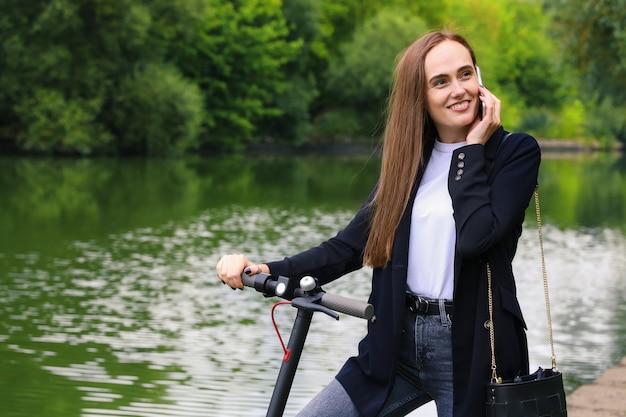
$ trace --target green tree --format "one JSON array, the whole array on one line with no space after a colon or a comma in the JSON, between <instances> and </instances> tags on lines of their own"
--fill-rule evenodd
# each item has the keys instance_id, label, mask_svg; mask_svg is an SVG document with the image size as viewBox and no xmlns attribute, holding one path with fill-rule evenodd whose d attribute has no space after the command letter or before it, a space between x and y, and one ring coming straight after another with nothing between
<instances>
[{"instance_id":1,"label":"green tree","mask_svg":"<svg viewBox=\"0 0 626 417\"><path fill-rule=\"evenodd\" d=\"M523 121L524 116L530 109L537 108L558 111L565 95L559 63L554 59L557 49L553 42L546 36L546 28L550 22L549 17L544 13L541 0L504 0L494 1L472 0L452 0L446 25L457 29L467 37L474 47L485 85L501 99L506 109L503 113L503 123L510 129L516 129Z\"/></svg>"},{"instance_id":2,"label":"green tree","mask_svg":"<svg viewBox=\"0 0 626 417\"><path fill-rule=\"evenodd\" d=\"M19 120L21 127L17 132L17 141L24 149L39 152L75 152L83 154L89 154L96 150L106 149L114 141L111 133L100 123L96 119L102 105L99 98L88 99L80 98L69 99L56 89L36 88L30 91L30 95L22 97L14 107L14 113Z\"/></svg>"},{"instance_id":3,"label":"green tree","mask_svg":"<svg viewBox=\"0 0 626 417\"><path fill-rule=\"evenodd\" d=\"M589 132L603 145L608 147L614 144L615 139L626 145L626 107L622 104L616 104L611 96L607 96L595 105L590 109L588 122L589 124Z\"/></svg>"},{"instance_id":4,"label":"green tree","mask_svg":"<svg viewBox=\"0 0 626 417\"><path fill-rule=\"evenodd\" d=\"M293 58L283 65L281 69L285 76L285 88L275 93L271 103L282 110L282 114L265 116L259 123L258 135L264 139L277 142L297 145L305 141L310 129L310 111L319 93L318 85L320 81L318 68L325 66L327 53L326 48L320 41L322 34L321 22L322 18L322 11L318 2L312 2L308 0L284 0L282 10L288 29L287 40L300 45Z\"/></svg>"},{"instance_id":5,"label":"green tree","mask_svg":"<svg viewBox=\"0 0 626 417\"><path fill-rule=\"evenodd\" d=\"M328 79L325 89L327 107L316 120L317 133L322 137L360 136L374 133L382 122L385 104L389 91L394 65L399 53L421 34L427 30L426 24L419 18L393 8L387 8L380 11L357 28L351 41L345 43L340 47L338 57L331 62L328 71Z\"/></svg>"},{"instance_id":6,"label":"green tree","mask_svg":"<svg viewBox=\"0 0 626 417\"><path fill-rule=\"evenodd\" d=\"M14 138L22 148L38 151L88 154L96 152L117 153L131 148L137 153L167 153L180 150L182 143L190 146L190 137L197 136L202 110L196 86L185 82L174 83L172 79L180 78L176 69L152 70L164 60L173 39L185 40L198 24L197 13L204 0L177 1L161 0L150 2L131 0L52 0L48 2L1 0L0 5L5 12L1 21L0 55L2 60L2 76L0 80L0 105L2 109L2 136ZM160 93L146 98L141 79L134 83L127 80L144 74L148 68L150 76L163 78L150 80ZM143 104L138 108L126 108L126 112L114 111L122 96L143 97ZM130 125L135 127L136 142L127 147L119 129ZM168 124L161 124L159 130L139 119L147 114L151 114L152 120L167 119ZM169 118L170 107L160 102L166 97L168 104L178 109L186 109ZM172 3L178 12L170 15Z\"/></svg>"},{"instance_id":7,"label":"green tree","mask_svg":"<svg viewBox=\"0 0 626 417\"><path fill-rule=\"evenodd\" d=\"M561 42L562 48L567 60L579 71L580 81L577 86L582 100L587 110L589 133L604 143L617 140L626 145L626 132L624 128L624 116L626 108L623 103L626 99L626 0L558 0L553 2L546 2L546 8L551 11L555 25L551 31Z\"/></svg>"},{"instance_id":8,"label":"green tree","mask_svg":"<svg viewBox=\"0 0 626 417\"><path fill-rule=\"evenodd\" d=\"M111 130L116 132L117 150L126 154L158 154L181 153L198 146L198 139L203 118L203 96L197 85L182 77L178 69L172 65L149 63L122 78L116 95L112 97L112 107L108 115Z\"/></svg>"},{"instance_id":9,"label":"green tree","mask_svg":"<svg viewBox=\"0 0 626 417\"><path fill-rule=\"evenodd\" d=\"M337 100L343 100L341 89L337 89L337 73L339 67L344 67L358 55L361 64L373 72L366 84L358 86L361 95L376 96L377 101L384 100L387 93L389 75L387 67L376 63L389 61L389 57L407 45L394 39L399 29L392 27L375 35L370 38L383 43L388 39L392 49L382 48L383 57L366 56L368 45L355 40L356 36L362 36L363 27L385 9L394 9L398 19L411 16L421 21L410 36L405 36L405 43L417 36L419 31L425 28L424 21L436 27L445 17L448 0L436 2L421 0L392 0L385 2L374 0L322 0L313 2L308 0L284 0L283 11L289 30L289 39L302 41L302 45L295 59L284 66L288 87L275 96L276 105L284 111L280 117L265 117L260 124L259 134L289 144L300 144L323 137L328 140L349 132L363 132L363 127L375 125L381 117L381 108L370 103L343 103L340 109ZM357 116L369 105L367 120ZM355 52L350 48L363 48ZM405 32L410 32L410 28L404 27ZM375 80L379 80L382 84L375 84Z\"/></svg>"},{"instance_id":10,"label":"green tree","mask_svg":"<svg viewBox=\"0 0 626 417\"><path fill-rule=\"evenodd\" d=\"M545 3L553 12L553 18L556 25L553 31L557 33L562 41L568 57L580 71L585 80L584 89L589 96L600 93L600 99L606 96L614 98L618 102L624 102L626 98L626 0L558 0Z\"/></svg>"},{"instance_id":11,"label":"green tree","mask_svg":"<svg viewBox=\"0 0 626 417\"><path fill-rule=\"evenodd\" d=\"M175 52L175 61L186 77L196 82L203 92L206 115L204 122L205 133L202 144L206 147L226 149L239 148L253 139L257 123L265 116L279 116L284 111L272 101L276 94L284 90L287 86L282 66L294 58L301 43L287 40L287 26L281 10L281 0L242 0L231 2L216 0L207 0L209 6L202 17L202 26L191 43Z\"/></svg>"}]
</instances>

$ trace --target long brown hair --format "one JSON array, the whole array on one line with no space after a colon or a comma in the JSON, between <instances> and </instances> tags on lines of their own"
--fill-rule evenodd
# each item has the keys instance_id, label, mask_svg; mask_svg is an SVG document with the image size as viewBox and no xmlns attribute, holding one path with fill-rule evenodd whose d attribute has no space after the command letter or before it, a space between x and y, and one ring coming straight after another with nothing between
<instances>
[{"instance_id":1,"label":"long brown hair","mask_svg":"<svg viewBox=\"0 0 626 417\"><path fill-rule=\"evenodd\" d=\"M391 260L395 234L401 218L407 206L419 167L424 164L424 150L426 145L433 142L437 134L426 108L426 93L425 56L438 44L446 40L450 40L458 42L467 48L475 65L476 60L472 48L462 36L450 31L429 32L413 42L401 55L394 72L392 88L387 105L387 115L383 141L383 148L381 172L378 186L370 205L372 212L369 235L364 251L363 264L375 267L381 267Z\"/></svg>"}]
</instances>

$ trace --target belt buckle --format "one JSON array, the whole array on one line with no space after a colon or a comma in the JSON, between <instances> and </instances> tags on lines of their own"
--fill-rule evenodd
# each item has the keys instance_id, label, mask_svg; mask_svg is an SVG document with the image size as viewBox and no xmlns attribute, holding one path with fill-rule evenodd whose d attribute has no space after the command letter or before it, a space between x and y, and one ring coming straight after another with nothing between
<instances>
[{"instance_id":1,"label":"belt buckle","mask_svg":"<svg viewBox=\"0 0 626 417\"><path fill-rule=\"evenodd\" d=\"M416 297L417 303L417 307L416 309L418 313L427 314L428 314L429 308L429 302L420 296L418 294Z\"/></svg>"}]
</instances>

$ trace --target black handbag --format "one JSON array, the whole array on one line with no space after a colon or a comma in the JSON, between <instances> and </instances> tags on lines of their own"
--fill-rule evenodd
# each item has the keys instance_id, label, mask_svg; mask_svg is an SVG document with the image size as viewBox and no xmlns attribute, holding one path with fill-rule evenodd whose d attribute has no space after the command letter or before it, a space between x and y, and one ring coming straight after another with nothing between
<instances>
[{"instance_id":1,"label":"black handbag","mask_svg":"<svg viewBox=\"0 0 626 417\"><path fill-rule=\"evenodd\" d=\"M495 339L493 321L492 279L490 267L487 263L488 293L490 324L489 329L490 335L492 379L486 385L486 417L567 417L566 400L563 385L562 373L557 368L554 347L547 278L544 253L538 192L536 188L534 195L542 263L544 290L548 323L549 338L552 352L552 365L550 369L544 369L540 368L531 375L519 376L514 379L502 381L502 377L498 377L495 354Z\"/></svg>"}]
</instances>

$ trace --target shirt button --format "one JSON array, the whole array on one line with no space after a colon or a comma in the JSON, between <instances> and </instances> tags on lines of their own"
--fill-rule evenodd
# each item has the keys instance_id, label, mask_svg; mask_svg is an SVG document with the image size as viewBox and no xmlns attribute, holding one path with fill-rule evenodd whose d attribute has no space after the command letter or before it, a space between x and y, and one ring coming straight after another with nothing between
<instances>
[{"instance_id":1,"label":"shirt button","mask_svg":"<svg viewBox=\"0 0 626 417\"><path fill-rule=\"evenodd\" d=\"M457 167L460 168L464 168L464 161L460 161L459 163L458 161Z\"/></svg>"},{"instance_id":2,"label":"shirt button","mask_svg":"<svg viewBox=\"0 0 626 417\"><path fill-rule=\"evenodd\" d=\"M455 177L455 181L460 181L461 180L461 176L458 175Z\"/></svg>"},{"instance_id":3,"label":"shirt button","mask_svg":"<svg viewBox=\"0 0 626 417\"><path fill-rule=\"evenodd\" d=\"M458 154L458 158L459 160L463 160L465 157L465 153L462 152Z\"/></svg>"},{"instance_id":4,"label":"shirt button","mask_svg":"<svg viewBox=\"0 0 626 417\"><path fill-rule=\"evenodd\" d=\"M457 172L457 176L461 176L463 174L464 170L462 169L458 169Z\"/></svg>"}]
</instances>

